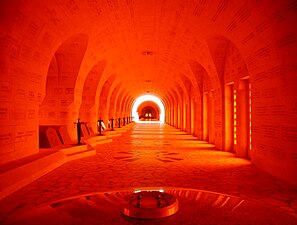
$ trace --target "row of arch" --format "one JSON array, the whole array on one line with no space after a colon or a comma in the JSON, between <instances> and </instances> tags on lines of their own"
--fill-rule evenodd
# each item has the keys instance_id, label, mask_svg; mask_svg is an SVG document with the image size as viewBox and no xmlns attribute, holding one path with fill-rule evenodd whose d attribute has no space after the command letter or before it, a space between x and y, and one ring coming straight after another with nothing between
<instances>
[{"instance_id":1,"label":"row of arch","mask_svg":"<svg viewBox=\"0 0 297 225\"><path fill-rule=\"evenodd\" d=\"M146 33L142 26L133 26L142 22L139 16L149 15L153 12L131 1L127 2L123 1L117 10L109 4L76 1L73 8L68 7L70 2L16 4L12 1L2 1L1 28L2 32L1 59L1 139L1 164L38 153L38 130L40 125L62 124L66 126L73 138L75 137L74 121L79 117L95 126L98 118L120 117L131 114L132 105L137 97L147 92L146 86L152 87L150 93L159 96L165 107L165 122L212 142L220 149L228 150L235 147L230 144L241 139L241 126L249 121L253 122L253 150L252 161L259 167L280 177L285 177L296 182L295 143L296 123L295 117L296 93L296 59L295 55L296 45L295 30L296 12L292 0L273 2L237 2L217 1L207 4L195 1L173 2L168 0L154 6L161 10L153 11L160 16L152 26L153 36L148 35L148 42L144 42L138 34ZM236 118L241 110L249 108L246 100L248 95L247 87L252 87L252 112L249 117L247 112L244 118ZM147 48L146 43L160 42L155 50ZM138 81L153 80L150 84L144 83L138 86ZM143 56L143 52L152 51L152 55ZM102 13L94 13L98 7L102 8ZM150 65L157 65L154 70L150 70ZM154 59L161 64L155 64Z\"/></svg>"},{"instance_id":2,"label":"row of arch","mask_svg":"<svg viewBox=\"0 0 297 225\"><path fill-rule=\"evenodd\" d=\"M246 80L249 76L244 60L235 45L224 37L216 37L208 40L208 48L214 64L215 70L206 67L196 60L189 60L188 65L188 73L180 74L175 83L160 98L166 109L160 108L160 120L196 136L200 139L206 140L214 144L219 148L227 150L234 150L234 114L229 112L226 108L234 110L226 96L231 97L234 101L234 96L227 93L232 82L232 91L238 89L242 79ZM98 119L102 118L104 122L111 118L132 116L137 117L136 110L133 106L137 97L136 93L133 93L117 74L113 73L108 61L104 59L100 60L90 69L85 79L79 76L83 59L88 43L87 35L79 34L65 41L57 50L53 56L48 70L45 96L39 108L39 125L67 125L71 136L75 137L75 130L72 123L78 118L89 123L95 131ZM234 71L234 65L236 65L239 71ZM251 121L250 118L243 121ZM79 84L83 89L78 88ZM153 99L158 102L158 99Z\"/></svg>"}]
</instances>

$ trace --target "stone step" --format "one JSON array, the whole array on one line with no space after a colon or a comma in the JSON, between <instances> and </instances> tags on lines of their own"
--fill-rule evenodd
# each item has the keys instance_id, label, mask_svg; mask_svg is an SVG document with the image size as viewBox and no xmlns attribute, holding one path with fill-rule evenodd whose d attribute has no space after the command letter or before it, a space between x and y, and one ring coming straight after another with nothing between
<instances>
[{"instance_id":1,"label":"stone step","mask_svg":"<svg viewBox=\"0 0 297 225\"><path fill-rule=\"evenodd\" d=\"M109 138L121 136L121 133L117 133L116 131L108 131L110 132L106 132L107 139L108 138Z\"/></svg>"},{"instance_id":2,"label":"stone step","mask_svg":"<svg viewBox=\"0 0 297 225\"><path fill-rule=\"evenodd\" d=\"M82 158L94 155L96 154L96 150L94 149L90 150L84 151L74 153L67 155L67 160L69 161Z\"/></svg>"},{"instance_id":3,"label":"stone step","mask_svg":"<svg viewBox=\"0 0 297 225\"><path fill-rule=\"evenodd\" d=\"M0 199L5 197L19 189L31 183L42 176L48 173L67 162L73 160L89 156L96 154L96 150L87 145L77 145L54 151L50 154L45 156L40 156L40 158L35 159L15 168L8 170L5 172L0 174L0 181L1 179L0 188ZM106 139L101 141L110 141L112 140Z\"/></svg>"},{"instance_id":4,"label":"stone step","mask_svg":"<svg viewBox=\"0 0 297 225\"><path fill-rule=\"evenodd\" d=\"M75 146L74 146L62 149L61 150L64 154L69 155L75 153L84 151L88 150L88 146L86 145L77 145Z\"/></svg>"},{"instance_id":5,"label":"stone step","mask_svg":"<svg viewBox=\"0 0 297 225\"><path fill-rule=\"evenodd\" d=\"M120 127L122 128L115 128L115 131L118 132L123 133L128 131L130 129L123 127L124 128Z\"/></svg>"},{"instance_id":6,"label":"stone step","mask_svg":"<svg viewBox=\"0 0 297 225\"><path fill-rule=\"evenodd\" d=\"M109 143L113 142L112 141L112 139L104 139L106 140L102 140L89 143L88 144L94 148L95 147L98 145Z\"/></svg>"},{"instance_id":7,"label":"stone step","mask_svg":"<svg viewBox=\"0 0 297 225\"><path fill-rule=\"evenodd\" d=\"M91 144L96 142L105 141L107 139L106 135L103 135L99 136L95 136L85 140L84 142L86 142L86 143L91 145Z\"/></svg>"},{"instance_id":8,"label":"stone step","mask_svg":"<svg viewBox=\"0 0 297 225\"><path fill-rule=\"evenodd\" d=\"M67 156L61 151L56 151L51 154L46 156L27 163L19 167L9 170L4 173L0 174L0 181L1 179L0 188L0 199L1 199L32 182L63 164L68 161Z\"/></svg>"}]
</instances>

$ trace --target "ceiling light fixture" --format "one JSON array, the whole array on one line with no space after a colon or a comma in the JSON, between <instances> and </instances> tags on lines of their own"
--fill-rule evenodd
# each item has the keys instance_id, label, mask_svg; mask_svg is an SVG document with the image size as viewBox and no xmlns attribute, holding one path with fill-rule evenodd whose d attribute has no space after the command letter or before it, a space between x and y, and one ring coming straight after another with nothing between
<instances>
[{"instance_id":1,"label":"ceiling light fixture","mask_svg":"<svg viewBox=\"0 0 297 225\"><path fill-rule=\"evenodd\" d=\"M142 55L153 55L153 52L151 51L142 51Z\"/></svg>"}]
</instances>

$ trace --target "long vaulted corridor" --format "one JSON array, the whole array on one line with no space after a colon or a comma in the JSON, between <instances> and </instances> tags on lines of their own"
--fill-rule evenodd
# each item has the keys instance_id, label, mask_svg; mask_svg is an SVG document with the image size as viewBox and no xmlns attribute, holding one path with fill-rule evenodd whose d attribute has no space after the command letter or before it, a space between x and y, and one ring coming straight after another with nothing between
<instances>
[{"instance_id":1,"label":"long vaulted corridor","mask_svg":"<svg viewBox=\"0 0 297 225\"><path fill-rule=\"evenodd\" d=\"M60 224L88 223L93 218L82 217L78 223L71 213L63 214L62 209L68 210L77 208L80 213L87 209L99 216L93 220L105 224L124 224L121 217L105 217L118 222L104 221L100 213L108 215L112 205L118 205L123 198L121 213L142 223L146 220L169 216L162 224L197 224L196 218L205 218L205 224L243 224L242 218L246 217L245 224L291 224L284 217L296 219L297 171L297 0L62 0L0 0L0 223L24 224L25 212L30 212L28 224L32 215L41 218L54 218L57 212ZM213 205L224 218L216 217L210 220L211 215L215 214ZM254 204L267 211L261 216Z\"/></svg>"},{"instance_id":2,"label":"long vaulted corridor","mask_svg":"<svg viewBox=\"0 0 297 225\"><path fill-rule=\"evenodd\" d=\"M248 199L256 199L266 204L261 206L262 213L257 212L258 208L252 209L252 215L259 219L265 213L265 208L271 205L295 215L294 213L297 208L297 188L266 173L262 172L251 164L249 160L234 157L232 153L217 151L212 144L209 144L168 125L154 123L150 124L136 124L133 129L122 136L114 139L112 143L101 145L97 150L96 155L72 161L51 172L2 201L0 205L2 216L8 215L8 221L12 221L17 218L24 224L23 214L30 212L34 207L51 204L58 201L76 196L90 195L90 193L105 192L110 193L114 191L150 189L157 190L162 189L169 190L182 188L191 190L195 189L223 193ZM29 216L28 224L37 223L48 224L43 219L33 215ZM188 224L198 224L200 217L192 214L193 220ZM66 217L64 224L73 224L71 217L76 218L69 212L70 218ZM164 220L161 224L182 224L172 219L168 221ZM224 223L217 218L212 220L214 224ZM251 221L246 218L241 224L250 224ZM97 224L106 220L102 218L92 223ZM274 222L265 217L267 225ZM88 224L78 219L77 224ZM277 219L276 224L286 222ZM289 224L293 223L295 219L291 219ZM130 224L139 224L135 221ZM118 211L111 213L117 215ZM284 218L290 218L287 214ZM119 220L119 224L125 224ZM53 225L54 222L47 222ZM212 199L213 203L217 199ZM271 214L269 217L275 218ZM256 220L256 224L261 222Z\"/></svg>"}]
</instances>

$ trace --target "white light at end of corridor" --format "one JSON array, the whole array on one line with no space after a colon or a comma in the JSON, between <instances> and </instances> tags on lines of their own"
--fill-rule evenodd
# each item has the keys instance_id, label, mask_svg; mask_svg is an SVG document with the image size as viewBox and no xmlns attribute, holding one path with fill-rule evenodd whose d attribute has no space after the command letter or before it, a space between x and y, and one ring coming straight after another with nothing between
<instances>
[{"instance_id":1,"label":"white light at end of corridor","mask_svg":"<svg viewBox=\"0 0 297 225\"><path fill-rule=\"evenodd\" d=\"M135 102L132 109L132 117L134 117L134 121L137 123L141 121L139 121L139 116L137 112L138 107L144 102L149 101L151 101L157 104L160 109L160 123L164 123L165 119L165 108L161 100L157 97L153 95L144 95L139 97L138 97Z\"/></svg>"}]
</instances>

